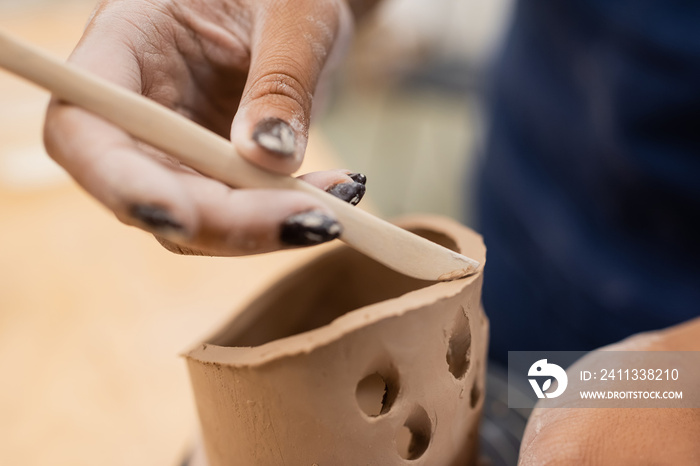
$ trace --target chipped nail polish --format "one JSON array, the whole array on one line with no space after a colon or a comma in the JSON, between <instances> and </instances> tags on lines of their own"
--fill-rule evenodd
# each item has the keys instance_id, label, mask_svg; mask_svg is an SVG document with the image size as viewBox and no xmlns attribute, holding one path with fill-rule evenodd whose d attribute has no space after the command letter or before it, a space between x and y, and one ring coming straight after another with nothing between
<instances>
[{"instance_id":1,"label":"chipped nail polish","mask_svg":"<svg viewBox=\"0 0 700 466\"><path fill-rule=\"evenodd\" d=\"M259 145L265 149L275 154L286 157L290 157L294 155L295 149L295 136L293 131L289 124L278 118L265 118L259 122L256 126L252 136L253 140Z\"/></svg>"},{"instance_id":2,"label":"chipped nail polish","mask_svg":"<svg viewBox=\"0 0 700 466\"><path fill-rule=\"evenodd\" d=\"M367 178L364 174L360 173L351 173L347 175L349 177L354 181L363 185L366 185L367 179Z\"/></svg>"},{"instance_id":3,"label":"chipped nail polish","mask_svg":"<svg viewBox=\"0 0 700 466\"><path fill-rule=\"evenodd\" d=\"M320 244L339 237L342 232L342 227L337 221L318 211L308 211L290 216L283 222L280 232L280 239L282 243L295 246L306 246Z\"/></svg>"},{"instance_id":4,"label":"chipped nail polish","mask_svg":"<svg viewBox=\"0 0 700 466\"><path fill-rule=\"evenodd\" d=\"M353 182L351 183L343 183L337 184L329 188L327 192L342 200L347 202L352 205L356 205L360 202L366 191L365 185L359 182Z\"/></svg>"},{"instance_id":5,"label":"chipped nail polish","mask_svg":"<svg viewBox=\"0 0 700 466\"><path fill-rule=\"evenodd\" d=\"M131 217L141 222L151 229L160 232L171 231L180 233L184 232L184 227L172 217L168 211L161 207L152 205L134 204L129 209L129 213Z\"/></svg>"}]
</instances>

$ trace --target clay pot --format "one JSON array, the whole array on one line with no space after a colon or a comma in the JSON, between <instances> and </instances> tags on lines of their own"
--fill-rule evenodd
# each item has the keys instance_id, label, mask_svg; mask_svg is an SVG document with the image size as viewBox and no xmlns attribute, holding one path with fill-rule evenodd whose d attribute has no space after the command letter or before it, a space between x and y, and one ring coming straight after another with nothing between
<instances>
[{"instance_id":1,"label":"clay pot","mask_svg":"<svg viewBox=\"0 0 700 466\"><path fill-rule=\"evenodd\" d=\"M482 272L461 280L443 283L419 281L400 275L340 244L328 251L324 251L269 288L244 309L217 334L186 355L200 419L206 455L210 466L317 466L468 465L476 463L478 428L482 406L488 332L488 323L480 306ZM399 222L404 227L485 264L485 248L479 235L455 222L442 218L422 216Z\"/></svg>"}]
</instances>

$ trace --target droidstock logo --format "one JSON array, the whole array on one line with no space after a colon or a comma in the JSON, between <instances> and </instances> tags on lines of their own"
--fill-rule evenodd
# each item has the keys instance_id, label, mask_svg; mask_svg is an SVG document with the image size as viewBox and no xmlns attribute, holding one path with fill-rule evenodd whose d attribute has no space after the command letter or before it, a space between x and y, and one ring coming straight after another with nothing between
<instances>
[{"instance_id":1,"label":"droidstock logo","mask_svg":"<svg viewBox=\"0 0 700 466\"><path fill-rule=\"evenodd\" d=\"M547 363L547 359L542 359L535 362L530 368L528 372L528 377L537 377L541 378L548 377L544 382L541 387L536 379L532 378L528 379L538 398L555 398L561 395L566 389L568 382L568 378L566 372L560 366L551 363ZM552 387L552 379L557 380L557 389L550 393L546 392Z\"/></svg>"}]
</instances>

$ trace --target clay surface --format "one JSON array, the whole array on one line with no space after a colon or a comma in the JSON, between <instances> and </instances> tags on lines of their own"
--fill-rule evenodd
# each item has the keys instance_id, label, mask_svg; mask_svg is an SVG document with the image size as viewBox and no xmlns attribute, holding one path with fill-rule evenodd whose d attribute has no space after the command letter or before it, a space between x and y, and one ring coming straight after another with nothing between
<instances>
[{"instance_id":1,"label":"clay surface","mask_svg":"<svg viewBox=\"0 0 700 466\"><path fill-rule=\"evenodd\" d=\"M405 277L340 244L314 258L285 277L236 314L222 330L186 355L201 423L204 444L209 466L277 466L282 465L335 466L378 465L464 466L476 463L478 427L482 407L488 331L488 322L480 306L482 271L466 278L444 283L427 282ZM479 235L452 221L437 217L420 216L399 222L402 226L485 264L485 248Z\"/></svg>"}]
</instances>

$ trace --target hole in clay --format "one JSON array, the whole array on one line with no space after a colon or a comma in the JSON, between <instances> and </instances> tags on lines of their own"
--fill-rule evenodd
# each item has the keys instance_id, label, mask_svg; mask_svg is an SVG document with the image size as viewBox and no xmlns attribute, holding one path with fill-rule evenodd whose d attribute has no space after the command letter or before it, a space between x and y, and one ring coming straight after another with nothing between
<instances>
[{"instance_id":1,"label":"hole in clay","mask_svg":"<svg viewBox=\"0 0 700 466\"><path fill-rule=\"evenodd\" d=\"M460 379L467 373L470 363L471 334L469 325L469 321L463 308L460 307L453 324L448 344L448 348L446 356L446 360L448 364L449 370L455 378Z\"/></svg>"},{"instance_id":2,"label":"hole in clay","mask_svg":"<svg viewBox=\"0 0 700 466\"><path fill-rule=\"evenodd\" d=\"M431 434L431 422L425 410L421 407L417 407L397 433L395 437L395 441L398 453L403 459L410 460L414 460L420 458L425 452L429 446Z\"/></svg>"},{"instance_id":3,"label":"hole in clay","mask_svg":"<svg viewBox=\"0 0 700 466\"><path fill-rule=\"evenodd\" d=\"M481 397L481 391L478 386L476 381L474 381L474 383L470 392L470 404L471 408L475 408L479 401Z\"/></svg>"},{"instance_id":4,"label":"hole in clay","mask_svg":"<svg viewBox=\"0 0 700 466\"><path fill-rule=\"evenodd\" d=\"M359 382L356 389L356 396L357 402L361 410L369 416L375 417L381 414L386 402L387 390L388 388L383 378L377 372L366 377Z\"/></svg>"},{"instance_id":5,"label":"hole in clay","mask_svg":"<svg viewBox=\"0 0 700 466\"><path fill-rule=\"evenodd\" d=\"M387 371L383 371L383 373L376 372L365 377L359 382L356 388L356 398L358 405L363 412L372 418L388 412L396 399L398 394L398 374L394 368L390 367Z\"/></svg>"}]
</instances>

